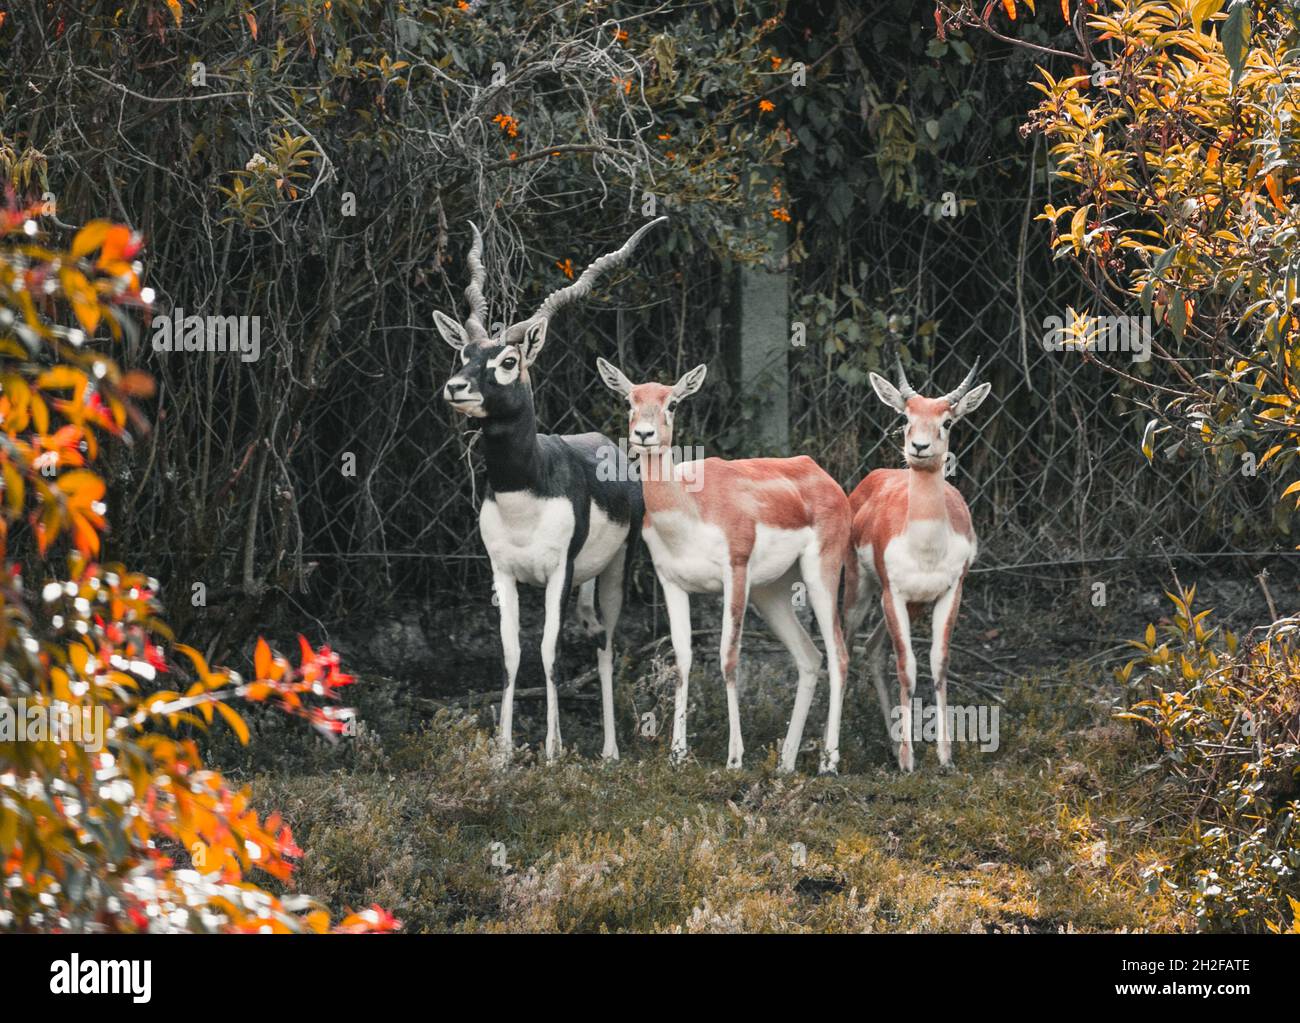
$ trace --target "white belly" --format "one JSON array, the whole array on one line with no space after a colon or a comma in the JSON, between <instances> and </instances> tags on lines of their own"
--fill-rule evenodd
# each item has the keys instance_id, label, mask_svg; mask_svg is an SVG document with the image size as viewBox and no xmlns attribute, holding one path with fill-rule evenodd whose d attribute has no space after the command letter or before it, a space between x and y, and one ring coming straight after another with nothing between
<instances>
[{"instance_id":1,"label":"white belly","mask_svg":"<svg viewBox=\"0 0 1300 1023\"><path fill-rule=\"evenodd\" d=\"M575 526L572 504L567 497L544 498L525 492L510 492L496 495L484 502L480 512L480 532L494 569L526 584L543 586L554 573L563 569ZM576 558L573 585L578 585L596 576L620 550L628 535L629 526L612 522L594 502L590 510L588 537Z\"/></svg>"},{"instance_id":2,"label":"white belly","mask_svg":"<svg viewBox=\"0 0 1300 1023\"><path fill-rule=\"evenodd\" d=\"M802 528L793 530L777 528L758 524L756 528L755 542L749 564L749 580L751 587L765 586L785 576L791 567L797 564L799 557L815 539L812 528Z\"/></svg>"},{"instance_id":3,"label":"white belly","mask_svg":"<svg viewBox=\"0 0 1300 1023\"><path fill-rule=\"evenodd\" d=\"M590 507L587 539L575 559L573 583L577 585L597 576L606 568L615 557L621 557L621 551L627 539L630 526L611 521L603 510L593 502Z\"/></svg>"},{"instance_id":4,"label":"white belly","mask_svg":"<svg viewBox=\"0 0 1300 1023\"><path fill-rule=\"evenodd\" d=\"M953 586L974 559L975 545L963 536L950 532L945 524L911 523L905 532L889 541L885 548L883 559L891 590L908 603L929 603L937 599ZM865 551L874 576L874 563L870 561L870 546Z\"/></svg>"},{"instance_id":5,"label":"white belly","mask_svg":"<svg viewBox=\"0 0 1300 1023\"><path fill-rule=\"evenodd\" d=\"M729 553L725 535L720 528L678 512L656 513L650 523L644 528L643 535L657 574L663 579L692 593L721 593L724 572L729 571Z\"/></svg>"}]
</instances>

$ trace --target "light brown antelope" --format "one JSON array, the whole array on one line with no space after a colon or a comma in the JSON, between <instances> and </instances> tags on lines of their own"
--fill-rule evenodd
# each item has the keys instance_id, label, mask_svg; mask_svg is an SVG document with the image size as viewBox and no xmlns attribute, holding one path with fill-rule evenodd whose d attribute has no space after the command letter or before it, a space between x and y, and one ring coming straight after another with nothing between
<instances>
[{"instance_id":1,"label":"light brown antelope","mask_svg":"<svg viewBox=\"0 0 1300 1023\"><path fill-rule=\"evenodd\" d=\"M988 382L972 388L979 361L956 389L940 398L925 398L910 388L900 361L898 388L873 372L870 381L881 401L906 417L903 450L908 469L875 469L856 487L849 498L853 514L852 541L858 566L846 578L846 631L850 643L867 610L873 592L878 592L884 620L874 629L867 643L870 668L887 727L898 741L897 758L901 770L913 771L911 701L916 687L917 663L911 647L910 622L928 605L932 615L930 666L935 687L940 765L951 764L951 739L947 711L946 688L950 637L958 613L964 579L978 549L968 506L956 488L945 481L943 473L952 426L981 405L992 387ZM892 639L896 657L900 704L897 722L884 684L881 645L885 628Z\"/></svg>"},{"instance_id":2,"label":"light brown antelope","mask_svg":"<svg viewBox=\"0 0 1300 1023\"><path fill-rule=\"evenodd\" d=\"M847 658L836 597L849 542L850 510L843 489L809 457L727 460L714 457L677 465L673 455L673 420L678 404L701 387L708 368L698 365L672 386L655 383L633 384L618 368L600 358L597 365L604 383L629 402L629 447L638 457L645 509L642 532L664 593L678 671L670 756L678 763L687 752L686 714L692 653L690 606L691 593L721 593L723 606L720 657L726 687L729 721L728 768L740 768L743 754L737 695L737 677L744 613L751 602L794 657L799 670L796 698L780 759L781 772L793 771L821 660L817 647L799 622L793 609L794 585L802 579L829 655L830 701L821 770L834 773L839 760L838 735Z\"/></svg>"}]
</instances>

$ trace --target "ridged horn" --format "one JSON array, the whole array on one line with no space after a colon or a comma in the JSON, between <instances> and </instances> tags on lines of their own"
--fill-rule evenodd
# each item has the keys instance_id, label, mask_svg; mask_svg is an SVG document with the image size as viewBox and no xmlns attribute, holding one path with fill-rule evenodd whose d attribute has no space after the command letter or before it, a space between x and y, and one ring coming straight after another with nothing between
<instances>
[{"instance_id":1,"label":"ridged horn","mask_svg":"<svg viewBox=\"0 0 1300 1023\"><path fill-rule=\"evenodd\" d=\"M640 240L650 229L667 220L667 216L662 216L640 227L619 249L604 255L593 261L573 284L552 293L546 298L531 319L549 319L564 306L589 294L596 280L602 273L624 261L632 252Z\"/></svg>"},{"instance_id":2,"label":"ridged horn","mask_svg":"<svg viewBox=\"0 0 1300 1023\"><path fill-rule=\"evenodd\" d=\"M473 239L467 258L471 274L469 283L463 292L470 308L467 325L478 330L486 337L486 324L488 316L488 306L482 289L485 280L486 272L482 259L483 251L483 241L480 231L474 223L470 222L469 226L472 233Z\"/></svg>"},{"instance_id":3,"label":"ridged horn","mask_svg":"<svg viewBox=\"0 0 1300 1023\"><path fill-rule=\"evenodd\" d=\"M955 390L944 396L943 400L953 407L958 403L973 386L979 367L979 358L977 358L968 374Z\"/></svg>"}]
</instances>

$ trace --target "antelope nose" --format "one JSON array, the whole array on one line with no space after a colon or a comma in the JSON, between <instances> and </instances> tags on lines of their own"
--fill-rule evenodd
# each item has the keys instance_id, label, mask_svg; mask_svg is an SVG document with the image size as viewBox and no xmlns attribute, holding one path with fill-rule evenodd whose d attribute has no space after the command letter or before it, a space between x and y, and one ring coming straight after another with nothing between
<instances>
[{"instance_id":1,"label":"antelope nose","mask_svg":"<svg viewBox=\"0 0 1300 1023\"><path fill-rule=\"evenodd\" d=\"M468 390L469 385L468 381L457 378L453 378L446 383L445 390L449 397L454 397L459 391Z\"/></svg>"},{"instance_id":2,"label":"antelope nose","mask_svg":"<svg viewBox=\"0 0 1300 1023\"><path fill-rule=\"evenodd\" d=\"M654 435L655 431L654 428L636 428L634 433L638 440L643 444Z\"/></svg>"},{"instance_id":3,"label":"antelope nose","mask_svg":"<svg viewBox=\"0 0 1300 1023\"><path fill-rule=\"evenodd\" d=\"M912 446L916 454L923 454L931 448L931 443L924 443L912 442Z\"/></svg>"}]
</instances>

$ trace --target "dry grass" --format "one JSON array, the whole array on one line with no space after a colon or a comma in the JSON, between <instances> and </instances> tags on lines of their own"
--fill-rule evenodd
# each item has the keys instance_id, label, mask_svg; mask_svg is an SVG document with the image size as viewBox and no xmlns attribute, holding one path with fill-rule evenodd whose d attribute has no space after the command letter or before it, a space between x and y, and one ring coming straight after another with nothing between
<instances>
[{"instance_id":1,"label":"dry grass","mask_svg":"<svg viewBox=\"0 0 1300 1023\"><path fill-rule=\"evenodd\" d=\"M775 757L786 694L779 679L760 676L745 691L746 770L731 773L721 768L720 695L702 678L693 715L698 762L669 768L661 742L625 735L623 761L607 765L570 753L556 765L539 765L525 752L509 772L492 768L487 733L474 718L444 711L412 733L378 746L352 771L260 775L253 786L262 804L281 808L306 852L298 884L337 907L380 902L416 931L934 931L1182 929L1191 926L1163 898L1144 895L1138 873L1161 839L1140 813L1146 783L1130 767L1140 761L1130 729L1112 723L1096 677L1081 670L1022 683L1004 696L1001 748L994 754L959 746L953 773L939 773L932 750L924 751L918 773L904 777L890 767L878 722L861 706L850 707L842 777L776 776ZM632 721L659 685L651 676L623 689L621 720Z\"/></svg>"}]
</instances>

